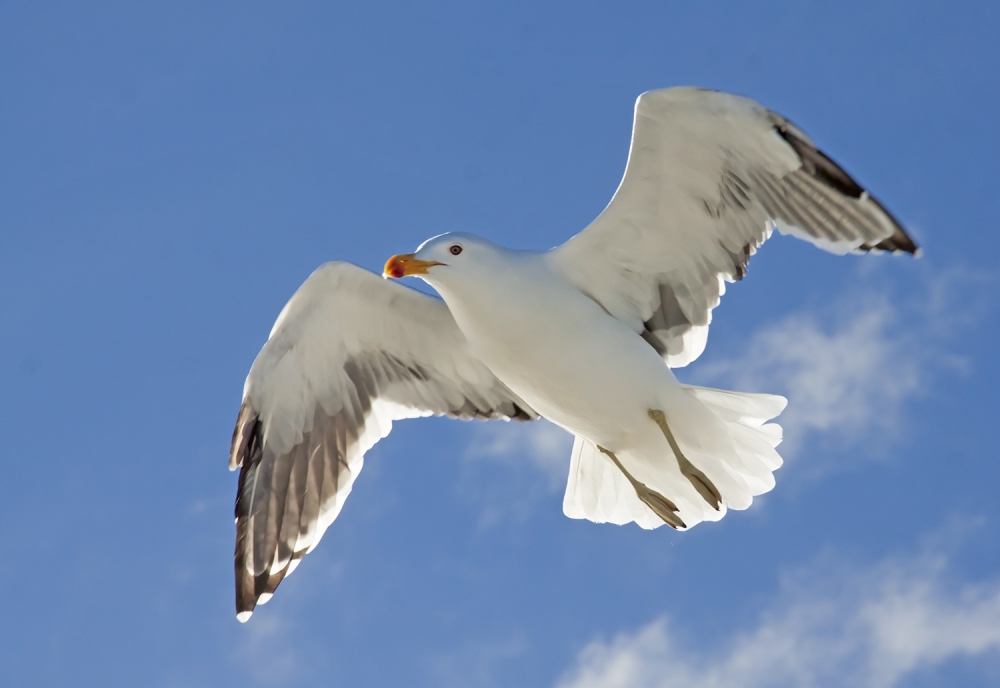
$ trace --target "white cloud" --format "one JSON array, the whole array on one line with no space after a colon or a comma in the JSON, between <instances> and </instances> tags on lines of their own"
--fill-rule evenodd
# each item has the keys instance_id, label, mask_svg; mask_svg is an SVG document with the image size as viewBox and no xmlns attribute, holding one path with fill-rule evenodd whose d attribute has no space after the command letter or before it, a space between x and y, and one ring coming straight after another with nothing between
<instances>
[{"instance_id":1,"label":"white cloud","mask_svg":"<svg viewBox=\"0 0 1000 688\"><path fill-rule=\"evenodd\" d=\"M924 556L906 560L888 560L866 569L852 571L828 557L810 569L797 574L755 627L736 633L706 652L687 646L665 617L657 620L634 632L622 634L610 641L595 641L581 651L575 664L558 683L558 688L734 688L854 686L861 688L892 688L908 677L951 661L980 656L1000 657L1000 580L961 583L954 580L943 556Z\"/></svg>"},{"instance_id":2,"label":"white cloud","mask_svg":"<svg viewBox=\"0 0 1000 688\"><path fill-rule=\"evenodd\" d=\"M298 683L309 674L306 667L310 666L292 640L295 633L288 623L279 615L256 613L249 623L239 625L237 631L240 636L240 642L230 659L246 673L253 684L265 686L278 686Z\"/></svg>"},{"instance_id":3,"label":"white cloud","mask_svg":"<svg viewBox=\"0 0 1000 688\"><path fill-rule=\"evenodd\" d=\"M779 420L786 433L781 452L786 458L794 455L807 435L822 433L842 445L858 444L899 432L902 404L921 390L925 352L921 348L923 323L901 323L896 311L883 299L852 299L866 305L845 317L838 315L835 308L824 317L800 313L757 331L738 358L709 365L702 369L702 375L738 389L781 393L789 398L789 406Z\"/></svg>"},{"instance_id":4,"label":"white cloud","mask_svg":"<svg viewBox=\"0 0 1000 688\"><path fill-rule=\"evenodd\" d=\"M927 392L934 377L944 371L966 373L970 362L952 352L957 334L977 325L988 301L990 277L962 268L943 269L924 262L916 273L921 290L901 298L875 276L859 272L856 287L827 307L794 313L779 321L762 327L739 345L739 353L723 361L705 361L694 371L700 383L751 391L779 393L789 398L789 405L779 419L785 438L779 452L787 459L795 459L805 445L860 449L849 454L838 452L842 465L846 456L876 457L906 432L905 404Z\"/></svg>"},{"instance_id":5,"label":"white cloud","mask_svg":"<svg viewBox=\"0 0 1000 688\"><path fill-rule=\"evenodd\" d=\"M442 687L467 688L471 686L486 688L497 685L496 672L498 665L510 662L523 655L530 645L520 631L516 631L504 639L492 640L471 639L452 652L431 657L428 661L428 667L436 685Z\"/></svg>"},{"instance_id":6,"label":"white cloud","mask_svg":"<svg viewBox=\"0 0 1000 688\"><path fill-rule=\"evenodd\" d=\"M476 460L489 460L507 464L512 460L527 461L544 475L553 489L560 488L564 485L567 477L573 440L572 435L544 419L529 423L492 423L478 427L473 442L467 450L467 457Z\"/></svg>"},{"instance_id":7,"label":"white cloud","mask_svg":"<svg viewBox=\"0 0 1000 688\"><path fill-rule=\"evenodd\" d=\"M484 528L508 521L522 522L528 518L538 502L548 498L561 514L561 502L553 496L564 489L567 479L573 438L570 434L545 420L528 423L491 423L473 425L472 437L466 449L458 489L467 500L475 503L479 512L479 527Z\"/></svg>"}]
</instances>

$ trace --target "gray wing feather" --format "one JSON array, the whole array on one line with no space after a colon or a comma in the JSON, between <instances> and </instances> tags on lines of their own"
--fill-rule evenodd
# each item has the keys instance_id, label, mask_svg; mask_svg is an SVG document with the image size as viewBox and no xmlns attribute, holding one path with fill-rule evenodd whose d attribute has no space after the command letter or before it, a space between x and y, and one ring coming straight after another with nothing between
<instances>
[{"instance_id":1,"label":"gray wing feather","mask_svg":"<svg viewBox=\"0 0 1000 688\"><path fill-rule=\"evenodd\" d=\"M746 98L695 88L676 88L646 93L637 100L632 145L625 175L609 206L588 228L551 253L551 263L613 315L633 326L673 366L685 365L702 353L713 310L724 292L724 282L743 279L751 256L776 228L836 253L879 251L917 253L919 249L896 218L839 165L817 148L802 131L783 117Z\"/></svg>"},{"instance_id":2,"label":"gray wing feather","mask_svg":"<svg viewBox=\"0 0 1000 688\"><path fill-rule=\"evenodd\" d=\"M458 418L532 420L538 415L501 383L474 357L442 301L387 281L347 263L330 263L316 271L289 302L250 372L233 436L229 467L240 470L235 510L236 523L235 572L237 615L244 622L258 603L265 602L306 553L310 552L340 511L370 447L388 432L394 419L434 414Z\"/></svg>"}]
</instances>

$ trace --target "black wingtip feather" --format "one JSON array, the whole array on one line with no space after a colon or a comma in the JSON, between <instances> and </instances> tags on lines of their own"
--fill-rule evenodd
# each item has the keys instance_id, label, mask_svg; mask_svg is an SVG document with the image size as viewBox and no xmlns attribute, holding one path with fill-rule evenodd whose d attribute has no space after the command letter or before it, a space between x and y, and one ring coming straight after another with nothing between
<instances>
[{"instance_id":1,"label":"black wingtip feather","mask_svg":"<svg viewBox=\"0 0 1000 688\"><path fill-rule=\"evenodd\" d=\"M244 403L239 413L231 447L230 465L231 469L240 468L237 492L234 509L234 514L236 521L236 539L234 557L234 565L237 615L243 622L255 608L258 596L255 591L256 586L247 561L252 555L252 536L249 529L251 503L247 493L248 481L252 481L261 463L263 446L262 429L258 415L248 403Z\"/></svg>"},{"instance_id":2,"label":"black wingtip feather","mask_svg":"<svg viewBox=\"0 0 1000 688\"><path fill-rule=\"evenodd\" d=\"M277 456L272 446L264 447L264 426L256 410L246 400L240 410L230 450L230 467L240 469L235 508L236 536L234 559L236 609L238 621L246 622L262 599L266 601L319 537L315 534L308 547L299 548L300 538L318 523L323 510L334 507L336 497L353 478L348 460L366 426L380 385L433 379L437 374L433 369L377 351L369 357L355 357L344 362L343 370L348 382L341 399L343 408L330 416L317 404L311 429L304 432L301 442ZM465 418L506 418L514 420L533 420L539 416L512 393L499 390L499 399L484 398L473 385L471 390L463 393L463 404L433 412Z\"/></svg>"},{"instance_id":3,"label":"black wingtip feather","mask_svg":"<svg viewBox=\"0 0 1000 688\"><path fill-rule=\"evenodd\" d=\"M849 197L859 199L865 192L864 188L836 163L825 154L799 135L792 124L783 118L775 122L774 129L777 133L796 153L802 161L803 169L811 176Z\"/></svg>"},{"instance_id":4,"label":"black wingtip feather","mask_svg":"<svg viewBox=\"0 0 1000 688\"><path fill-rule=\"evenodd\" d=\"M802 162L802 169L812 177L850 198L861 200L866 199L875 205L890 222L894 230L891 236L874 244L866 243L858 247L862 251L879 250L893 252L903 252L919 256L920 249L902 226L898 219L870 194L840 166L813 145L786 119L772 113L773 130L794 150Z\"/></svg>"},{"instance_id":5,"label":"black wingtip feather","mask_svg":"<svg viewBox=\"0 0 1000 688\"><path fill-rule=\"evenodd\" d=\"M874 249L891 252L905 252L919 257L920 249L904 229L898 219L874 197L869 194L867 198L872 203L890 220L895 232L889 237L873 245L864 243L860 248L867 251Z\"/></svg>"},{"instance_id":6,"label":"black wingtip feather","mask_svg":"<svg viewBox=\"0 0 1000 688\"><path fill-rule=\"evenodd\" d=\"M247 400L241 406L233 433L231 444L229 467L231 471L243 465L244 459L251 451L251 443L256 442L256 447L260 448L260 429L259 417L256 411Z\"/></svg>"}]
</instances>

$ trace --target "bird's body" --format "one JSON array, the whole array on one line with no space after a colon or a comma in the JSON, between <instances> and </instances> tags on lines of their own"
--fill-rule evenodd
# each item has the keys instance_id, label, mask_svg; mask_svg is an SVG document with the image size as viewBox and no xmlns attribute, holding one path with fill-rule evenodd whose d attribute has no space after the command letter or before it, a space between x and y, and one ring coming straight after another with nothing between
<instances>
[{"instance_id":1,"label":"bird's body","mask_svg":"<svg viewBox=\"0 0 1000 688\"><path fill-rule=\"evenodd\" d=\"M285 307L247 378L229 463L241 469L237 500L236 588L238 618L245 621L312 548L339 513L362 466L364 453L390 430L393 419L435 414L462 418L547 419L576 436L563 508L568 517L654 528L665 524L680 530L751 505L753 497L773 488L781 429L769 423L786 405L782 397L681 385L670 369L692 362L704 350L711 314L729 281L743 279L750 256L777 228L837 253L877 250L915 252L917 248L895 218L788 120L745 98L699 89L679 88L645 93L637 100L632 146L623 181L608 207L588 228L564 244L545 252L514 251L470 234L452 233L429 239L413 254L395 256L386 264L384 277L421 276L444 300L413 291L347 263L328 263L311 275Z\"/></svg>"},{"instance_id":2,"label":"bird's body","mask_svg":"<svg viewBox=\"0 0 1000 688\"><path fill-rule=\"evenodd\" d=\"M544 253L509 251L464 234L448 235L450 240L475 241L475 249L491 259L490 281L437 278L429 276L428 282L440 293L474 352L502 382L542 416L560 426L612 450L621 448L630 434L651 423L645 412L670 387L679 386L669 368L649 345L627 326L607 314L600 306L551 269ZM527 313L519 304L532 304Z\"/></svg>"},{"instance_id":3,"label":"bird's body","mask_svg":"<svg viewBox=\"0 0 1000 688\"><path fill-rule=\"evenodd\" d=\"M677 519L672 525L683 528L704 520L721 519L727 505L745 509L755 491L746 484L754 472L771 474L769 466L743 466L722 420L697 396L694 388L681 384L657 352L641 335L603 309L595 300L579 290L561 270L555 252L511 251L469 233L448 233L426 243L415 255L435 259L444 247L462 247L462 254L448 265L421 275L442 297L474 353L503 384L540 415L576 436L589 451L583 471L606 465L618 468L625 478L624 487L632 478L675 504ZM622 496L616 485L615 498L619 502L598 515L595 504L578 504L582 516L619 523L635 520L648 528L663 524L627 489ZM695 456L712 489L723 490L721 504L705 499L682 471L680 462ZM685 456L678 460L663 429L650 414L658 410L669 420L669 429ZM578 486L580 490L599 490L602 479ZM577 502L596 501L597 495L576 495ZM746 401L757 395L743 395Z\"/></svg>"}]
</instances>

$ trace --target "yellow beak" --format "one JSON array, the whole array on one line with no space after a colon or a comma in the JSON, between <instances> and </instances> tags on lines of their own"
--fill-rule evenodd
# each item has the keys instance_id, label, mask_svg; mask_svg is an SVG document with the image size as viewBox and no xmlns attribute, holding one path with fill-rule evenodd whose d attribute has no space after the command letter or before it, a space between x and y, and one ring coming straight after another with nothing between
<instances>
[{"instance_id":1,"label":"yellow beak","mask_svg":"<svg viewBox=\"0 0 1000 688\"><path fill-rule=\"evenodd\" d=\"M429 268L436 265L443 265L445 264L437 261L427 261L416 259L414 254L394 255L386 262L383 273L383 277L401 278L407 276L426 274Z\"/></svg>"}]
</instances>

